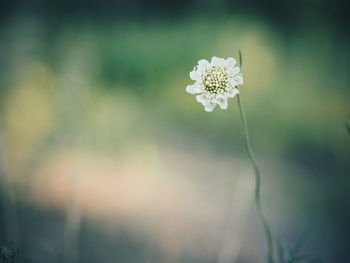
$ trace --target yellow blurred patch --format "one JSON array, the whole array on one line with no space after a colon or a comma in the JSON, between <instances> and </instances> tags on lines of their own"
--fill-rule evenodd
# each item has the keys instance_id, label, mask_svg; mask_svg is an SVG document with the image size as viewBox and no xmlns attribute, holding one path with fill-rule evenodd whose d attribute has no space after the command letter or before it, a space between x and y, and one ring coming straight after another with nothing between
<instances>
[{"instance_id":1,"label":"yellow blurred patch","mask_svg":"<svg viewBox=\"0 0 350 263\"><path fill-rule=\"evenodd\" d=\"M15 175L31 154L36 143L49 131L52 126L53 120L53 98L52 94L54 83L54 79L48 68L42 64L32 64L27 70L22 79L18 80L18 86L13 88L6 101L4 121L5 127L5 134L7 142L7 149L9 161L10 171Z\"/></svg>"}]
</instances>

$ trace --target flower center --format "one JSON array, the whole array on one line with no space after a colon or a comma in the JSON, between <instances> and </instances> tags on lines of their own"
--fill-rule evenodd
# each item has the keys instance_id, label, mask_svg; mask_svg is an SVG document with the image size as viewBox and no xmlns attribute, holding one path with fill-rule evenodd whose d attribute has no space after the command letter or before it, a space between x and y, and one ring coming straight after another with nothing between
<instances>
[{"instance_id":1,"label":"flower center","mask_svg":"<svg viewBox=\"0 0 350 263\"><path fill-rule=\"evenodd\" d=\"M228 73L220 67L215 67L215 66L205 72L202 76L203 83L205 87L205 91L215 95L221 92L224 92L228 86Z\"/></svg>"}]
</instances>

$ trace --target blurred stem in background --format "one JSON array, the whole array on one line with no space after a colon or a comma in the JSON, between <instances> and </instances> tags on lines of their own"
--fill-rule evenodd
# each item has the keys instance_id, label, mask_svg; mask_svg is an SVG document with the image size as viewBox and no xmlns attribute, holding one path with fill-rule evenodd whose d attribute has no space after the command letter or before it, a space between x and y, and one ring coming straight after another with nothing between
<instances>
[{"instance_id":1,"label":"blurred stem in background","mask_svg":"<svg viewBox=\"0 0 350 263\"><path fill-rule=\"evenodd\" d=\"M0 115L0 193L4 195L2 198L4 227L5 233L5 241L12 243L17 249L20 254L22 252L21 243L19 223L17 208L17 202L16 191L13 183L13 179L9 170L6 145L5 134L2 119ZM19 255L17 255L18 263L22 262L22 257ZM14 253L14 251L10 251L10 254ZM3 242L4 240L0 240Z\"/></svg>"},{"instance_id":2,"label":"blurred stem in background","mask_svg":"<svg viewBox=\"0 0 350 263\"><path fill-rule=\"evenodd\" d=\"M271 230L263 210L261 204L261 177L259 168L256 161L255 156L252 150L248 130L247 122L243 106L239 94L237 94L237 100L240 113L240 116L243 128L244 139L245 147L247 151L248 155L255 172L255 182L256 180L255 189L255 202L257 213L262 223L265 233L267 242L268 250L268 263L274 263L273 254L274 256L273 247L273 242ZM241 54L240 59L241 61Z\"/></svg>"},{"instance_id":3,"label":"blurred stem in background","mask_svg":"<svg viewBox=\"0 0 350 263\"><path fill-rule=\"evenodd\" d=\"M244 142L247 153L255 172L255 203L258 216L261 221L266 235L268 255L267 255L269 263L274 263L274 248L271 230L263 209L261 203L261 174L253 151L251 146L250 139L248 131L248 127L244 109L243 105L241 101L240 94L237 94L237 101L241 119L244 137ZM239 49L239 57L240 69L242 70L243 63L241 51Z\"/></svg>"},{"instance_id":4,"label":"blurred stem in background","mask_svg":"<svg viewBox=\"0 0 350 263\"><path fill-rule=\"evenodd\" d=\"M80 177L78 173L74 172L70 175L71 191L69 199L69 203L67 205L66 216L66 220L64 228L63 258L63 263L74 263L79 262L79 239L81 220L81 215L78 190L79 190Z\"/></svg>"}]
</instances>

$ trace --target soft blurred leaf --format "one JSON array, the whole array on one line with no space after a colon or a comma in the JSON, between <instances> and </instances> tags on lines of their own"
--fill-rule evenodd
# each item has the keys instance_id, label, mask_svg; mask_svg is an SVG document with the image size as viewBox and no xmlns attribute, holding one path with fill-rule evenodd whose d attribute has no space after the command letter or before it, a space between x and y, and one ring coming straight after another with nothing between
<instances>
[{"instance_id":1,"label":"soft blurred leaf","mask_svg":"<svg viewBox=\"0 0 350 263\"><path fill-rule=\"evenodd\" d=\"M285 263L285 254L283 244L281 240L277 240L276 242L277 246L278 260L279 263Z\"/></svg>"}]
</instances>

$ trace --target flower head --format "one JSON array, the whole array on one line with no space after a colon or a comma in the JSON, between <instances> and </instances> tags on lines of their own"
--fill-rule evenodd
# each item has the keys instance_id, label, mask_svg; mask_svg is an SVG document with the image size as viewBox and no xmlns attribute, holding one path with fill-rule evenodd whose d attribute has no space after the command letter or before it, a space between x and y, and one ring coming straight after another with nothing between
<instances>
[{"instance_id":1,"label":"flower head","mask_svg":"<svg viewBox=\"0 0 350 263\"><path fill-rule=\"evenodd\" d=\"M195 83L186 87L186 91L191 94L197 94L196 99L200 103L205 107L205 111L212 112L217 103L221 109L227 109L228 104L227 99L233 97L240 92L236 87L243 84L243 78L239 68L236 64L236 60L234 58L230 57L226 59L215 57L213 57L210 62L204 59L199 61L197 66L190 73L190 78L195 81Z\"/></svg>"}]
</instances>

